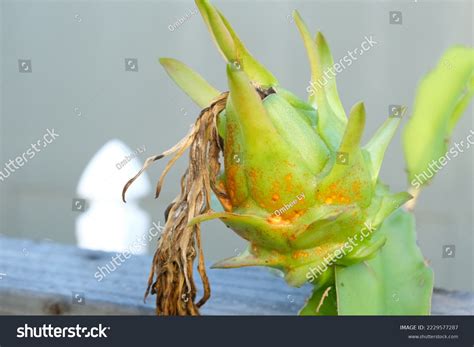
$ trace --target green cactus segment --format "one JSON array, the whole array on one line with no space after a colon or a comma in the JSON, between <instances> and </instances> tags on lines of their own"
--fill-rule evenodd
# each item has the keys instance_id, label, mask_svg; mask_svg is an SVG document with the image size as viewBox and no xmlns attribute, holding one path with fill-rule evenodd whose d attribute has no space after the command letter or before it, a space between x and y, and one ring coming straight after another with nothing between
<instances>
[{"instance_id":1,"label":"green cactus segment","mask_svg":"<svg viewBox=\"0 0 474 347\"><path fill-rule=\"evenodd\" d=\"M197 6L217 46L227 62L236 62L242 66L252 81L262 86L268 87L273 86L278 84L277 79L261 64L250 54L232 28L224 16L211 4L206 0L196 0Z\"/></svg>"},{"instance_id":2,"label":"green cactus segment","mask_svg":"<svg viewBox=\"0 0 474 347\"><path fill-rule=\"evenodd\" d=\"M275 249L284 252L290 251L290 247L288 244L287 238L292 231L292 227L289 225L270 225L266 219L257 216L231 213L227 212L222 212L203 215L197 217L190 222L191 225L218 218L222 220L225 224L231 228L243 238L247 240L251 240L260 247L266 247L270 249Z\"/></svg>"},{"instance_id":3,"label":"green cactus segment","mask_svg":"<svg viewBox=\"0 0 474 347\"><path fill-rule=\"evenodd\" d=\"M287 90L278 86L273 88L278 96L282 97L285 101L291 105L294 110L293 113L296 111L299 118L313 129L316 133L318 145L321 145L322 141L321 137L317 128L317 110L309 104L298 97L294 94ZM221 137L225 139L225 124L226 120L225 109L219 116L218 130ZM328 152L325 149L324 152Z\"/></svg>"},{"instance_id":4,"label":"green cactus segment","mask_svg":"<svg viewBox=\"0 0 474 347\"><path fill-rule=\"evenodd\" d=\"M296 110L297 110L303 120L317 131L317 112L315 108L306 102L301 99L291 92L281 87L278 86L274 88L278 95L282 97Z\"/></svg>"},{"instance_id":5,"label":"green cactus segment","mask_svg":"<svg viewBox=\"0 0 474 347\"><path fill-rule=\"evenodd\" d=\"M248 187L246 183L246 176L243 153L246 145L242 133L240 121L235 111L230 98L228 98L225 113L225 138L224 165L226 169L224 176L224 184L232 206L238 206L242 204L248 199L249 195Z\"/></svg>"},{"instance_id":6,"label":"green cactus segment","mask_svg":"<svg viewBox=\"0 0 474 347\"><path fill-rule=\"evenodd\" d=\"M319 118L318 125L320 132L326 142L334 150L339 146L339 142L342 136L347 119L340 103L337 93L335 83L329 84L321 82L327 78L323 76L325 68L332 67L323 64L328 63L332 61L332 57L327 54L329 51L328 47L324 45L325 40L319 39L323 42L323 46L320 50L311 36L308 29L297 11L293 11L293 16L304 42L311 68L311 77L312 87L307 87L310 92L310 102L313 106L317 106Z\"/></svg>"},{"instance_id":7,"label":"green cactus segment","mask_svg":"<svg viewBox=\"0 0 474 347\"><path fill-rule=\"evenodd\" d=\"M305 249L313 247L316 244L320 244L331 239L332 243L337 236L333 233L340 228L341 221L350 217L360 212L359 208L355 205L344 206L336 205L322 205L315 209L313 209L306 215L312 215L312 219L308 220L309 224L306 228L296 231L294 240L290 241L291 246L295 249ZM336 242L340 242L343 240L336 239Z\"/></svg>"},{"instance_id":8,"label":"green cactus segment","mask_svg":"<svg viewBox=\"0 0 474 347\"><path fill-rule=\"evenodd\" d=\"M238 268L252 266L272 266L276 267L278 263L278 258L270 255L264 257L260 254L257 256L253 254L247 249L243 253L238 255L238 256L222 260L212 265L211 268L218 269L225 269Z\"/></svg>"},{"instance_id":9,"label":"green cactus segment","mask_svg":"<svg viewBox=\"0 0 474 347\"><path fill-rule=\"evenodd\" d=\"M175 59L169 58L160 58L159 61L167 73L178 86L202 109L208 107L221 93L221 92L208 83L202 76L183 63ZM218 130L221 137L225 138L225 114L223 111L218 118Z\"/></svg>"},{"instance_id":10,"label":"green cactus segment","mask_svg":"<svg viewBox=\"0 0 474 347\"><path fill-rule=\"evenodd\" d=\"M471 100L474 95L474 75L471 79L470 83L465 89L463 94L458 102L455 107L452 115L449 120L448 125L448 134L451 134L459 120L468 106Z\"/></svg>"},{"instance_id":11,"label":"green cactus segment","mask_svg":"<svg viewBox=\"0 0 474 347\"><path fill-rule=\"evenodd\" d=\"M208 107L212 100L219 96L221 92L210 85L201 75L194 71L183 63L175 59L169 58L160 58L159 61L165 70L172 79L199 107L203 108Z\"/></svg>"},{"instance_id":12,"label":"green cactus segment","mask_svg":"<svg viewBox=\"0 0 474 347\"><path fill-rule=\"evenodd\" d=\"M337 117L345 124L346 122L346 114L343 106L339 97L336 82L336 77L326 79L327 85L325 86L326 94L327 99L332 109ZM328 44L324 36L321 32L318 32L315 39L317 51L320 58L320 60L323 71L327 71L334 66L333 58Z\"/></svg>"},{"instance_id":13,"label":"green cactus segment","mask_svg":"<svg viewBox=\"0 0 474 347\"><path fill-rule=\"evenodd\" d=\"M277 130L274 127L263 105L260 97L252 85L246 73L230 64L227 64L227 72L230 94L230 98L237 114L241 125L243 134L247 139L249 145L255 145L261 147L262 145L261 137L270 141L268 145L278 140Z\"/></svg>"},{"instance_id":14,"label":"green cactus segment","mask_svg":"<svg viewBox=\"0 0 474 347\"><path fill-rule=\"evenodd\" d=\"M323 286L315 287L311 295L307 300L304 307L300 310L299 315L304 316L335 316L338 314L337 309L337 292L334 284L333 283Z\"/></svg>"},{"instance_id":15,"label":"green cactus segment","mask_svg":"<svg viewBox=\"0 0 474 347\"><path fill-rule=\"evenodd\" d=\"M383 124L377 131L370 141L365 145L363 149L368 153L370 160L371 170L371 177L373 182L377 181L384 157L386 150L400 124L401 118L388 118Z\"/></svg>"},{"instance_id":16,"label":"green cactus segment","mask_svg":"<svg viewBox=\"0 0 474 347\"><path fill-rule=\"evenodd\" d=\"M265 219L265 211L254 206L245 208L241 206L238 213L225 212L208 214L195 218L191 223L198 223L212 219L219 218L239 235L250 242L249 249L243 254L237 257L226 259L214 265L213 268L230 268L245 266L267 266L279 269L285 274L285 279L290 285L300 286L309 281L320 286L326 279L328 269L335 264L350 265L373 258L379 249L384 245L386 237L378 232L378 221L389 214L411 197L405 193L390 195L386 187L379 185L371 205L366 211L362 210L356 205L317 205L307 210L302 216L290 223L283 223L279 217L271 215ZM244 214L245 209L259 215ZM318 276L314 275L317 270Z\"/></svg>"},{"instance_id":17,"label":"green cactus segment","mask_svg":"<svg viewBox=\"0 0 474 347\"><path fill-rule=\"evenodd\" d=\"M217 128L219 136L223 139L227 138L226 137L226 112L224 109L219 115L217 124Z\"/></svg>"},{"instance_id":18,"label":"green cactus segment","mask_svg":"<svg viewBox=\"0 0 474 347\"><path fill-rule=\"evenodd\" d=\"M385 245L387 240L385 236L379 233L375 233L370 239L365 240L352 252L337 262L337 265L350 266L355 264L359 264L363 261L366 261L372 259L377 255L379 250Z\"/></svg>"},{"instance_id":19,"label":"green cactus segment","mask_svg":"<svg viewBox=\"0 0 474 347\"><path fill-rule=\"evenodd\" d=\"M368 217L363 227L359 233L353 236L359 245L356 247L343 258L336 263L347 266L359 263L363 260L367 260L372 258L376 255L378 250L386 243L386 236L378 231L385 219L389 217L392 213L403 205L413 197L409 194L405 192L390 194L388 187L379 183L376 188L372 203L366 211ZM370 237L366 236L370 231Z\"/></svg>"},{"instance_id":20,"label":"green cactus segment","mask_svg":"<svg viewBox=\"0 0 474 347\"><path fill-rule=\"evenodd\" d=\"M347 267L336 267L336 280L338 307L338 315L429 315L430 307L433 284L433 274L431 269L426 265L420 250L416 244L415 225L413 214L398 210L387 219L378 232L387 238L386 243L374 259L358 264Z\"/></svg>"},{"instance_id":21,"label":"green cactus segment","mask_svg":"<svg viewBox=\"0 0 474 347\"><path fill-rule=\"evenodd\" d=\"M340 152L346 152L351 154L356 151L359 147L362 137L365 125L365 121L366 117L365 112L365 105L361 102L353 106L351 111L349 121L347 127L346 127L344 136L340 146Z\"/></svg>"},{"instance_id":22,"label":"green cactus segment","mask_svg":"<svg viewBox=\"0 0 474 347\"><path fill-rule=\"evenodd\" d=\"M227 69L229 82L230 100L233 108L232 113L227 109L226 143L239 142L239 148L227 148L226 151L241 150L231 156L237 155L242 159L237 163L227 160L226 173L226 187L231 197L241 195L240 190L245 189L256 203L266 211L271 212L281 208L284 203L290 202L302 193L305 197L298 206L298 210L307 208L313 204L316 179L305 161L298 152L298 148L291 147L278 132L263 104L260 97L251 84L245 72L233 68L233 64L229 64ZM236 177L236 172L240 172L245 170L245 177ZM239 202L233 200L233 206L240 206ZM236 121L231 121L231 115ZM299 211L295 210L290 213L296 213Z\"/></svg>"},{"instance_id":23,"label":"green cactus segment","mask_svg":"<svg viewBox=\"0 0 474 347\"><path fill-rule=\"evenodd\" d=\"M418 89L414 104L413 114L406 126L403 135L403 143L408 172L408 178L411 184L418 187L427 184L434 176L429 166L433 161L438 160L445 155L447 151L448 139L474 93L474 49L460 46L456 46L448 50L443 56L435 69L430 72L422 81Z\"/></svg>"},{"instance_id":24,"label":"green cactus segment","mask_svg":"<svg viewBox=\"0 0 474 347\"><path fill-rule=\"evenodd\" d=\"M371 221L371 224L375 227L379 227L384 221L387 218L396 210L403 205L408 201L412 199L412 197L409 193L405 192L401 192L396 194L392 194L392 195L387 192L382 199L381 204L379 209Z\"/></svg>"},{"instance_id":25,"label":"green cactus segment","mask_svg":"<svg viewBox=\"0 0 474 347\"><path fill-rule=\"evenodd\" d=\"M374 185L371 178L370 168L361 150L360 143L365 124L365 109L363 103L358 103L352 108L347 126L336 158L336 162L328 176L318 188L321 192L320 197L321 202L331 201L330 203L337 202L345 204L352 203L357 203L362 207L368 207L372 198Z\"/></svg>"},{"instance_id":26,"label":"green cactus segment","mask_svg":"<svg viewBox=\"0 0 474 347\"><path fill-rule=\"evenodd\" d=\"M275 128L282 138L291 148L295 148L299 153L307 165L316 176L325 166L329 158L329 150L319 136L301 117L297 110L290 105L284 98L277 94L270 94L263 102L265 108Z\"/></svg>"}]
</instances>

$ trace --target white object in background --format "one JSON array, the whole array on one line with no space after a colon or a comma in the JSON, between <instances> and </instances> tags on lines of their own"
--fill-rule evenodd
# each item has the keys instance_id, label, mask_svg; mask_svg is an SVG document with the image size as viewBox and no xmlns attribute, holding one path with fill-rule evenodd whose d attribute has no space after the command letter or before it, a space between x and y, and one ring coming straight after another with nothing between
<instances>
[{"instance_id":1,"label":"white object in background","mask_svg":"<svg viewBox=\"0 0 474 347\"><path fill-rule=\"evenodd\" d=\"M88 209L76 219L76 235L79 247L97 250L120 252L128 251L135 254L142 254L146 252L148 240L147 235L151 221L148 213L140 209L137 200L150 192L151 186L146 172L131 186L127 193L127 204L123 203L121 195L124 184L141 169L142 165L135 154L140 150L132 150L120 140L114 139L108 142L96 153L87 166L80 179L77 191L78 196L87 200Z\"/></svg>"}]
</instances>

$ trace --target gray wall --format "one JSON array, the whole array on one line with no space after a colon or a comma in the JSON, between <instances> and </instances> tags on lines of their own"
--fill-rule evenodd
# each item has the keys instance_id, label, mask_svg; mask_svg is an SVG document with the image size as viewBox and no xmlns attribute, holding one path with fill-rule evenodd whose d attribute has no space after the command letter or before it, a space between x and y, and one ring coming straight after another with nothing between
<instances>
[{"instance_id":1,"label":"gray wall","mask_svg":"<svg viewBox=\"0 0 474 347\"><path fill-rule=\"evenodd\" d=\"M70 209L80 176L89 161L102 145L112 138L121 139L133 149L145 144L147 151L141 159L170 147L185 133L199 111L180 90L174 86L157 62L157 57L168 56L182 60L200 72L217 88L226 89L224 64L212 43L199 15L193 15L172 32L167 27L196 7L192 1L75 2L69 1L1 1L1 70L0 165L20 154L49 127L58 131L60 137L4 182L0 182L0 232L9 235L74 243L75 221L78 214ZM416 86L420 79L435 63L446 49L454 44L472 45L472 1L377 2L373 1L326 2L214 1L227 16L254 55L276 74L284 86L304 97L309 71L302 43L295 27L287 18L292 9L297 8L313 30L322 30L329 41L336 60L360 45L366 35L371 36L379 43L338 76L339 91L346 110L359 100L365 100L368 113L367 139L387 116L389 103L408 105L410 112ZM472 185L473 155L471 151L453 160L438 175L433 185L424 191L417 209L418 238L420 246L435 270L437 286L473 291L473 194ZM218 222L204 224L204 244L209 262L232 255L244 248L245 243ZM389 148L381 175L394 191L406 190L406 178L400 140L396 138ZM151 194L140 202L154 221L163 220L163 210L178 191L178 179L186 162L181 161L170 174L160 199L156 202ZM462 141L472 128L472 105L452 137ZM138 58L138 72L125 72L124 58ZM32 59L32 73L19 73L18 59ZM403 11L402 25L388 24L391 10ZM456 245L455 258L442 258L442 246L449 244ZM163 161L149 171L149 178L156 179L165 165Z\"/></svg>"}]
</instances>

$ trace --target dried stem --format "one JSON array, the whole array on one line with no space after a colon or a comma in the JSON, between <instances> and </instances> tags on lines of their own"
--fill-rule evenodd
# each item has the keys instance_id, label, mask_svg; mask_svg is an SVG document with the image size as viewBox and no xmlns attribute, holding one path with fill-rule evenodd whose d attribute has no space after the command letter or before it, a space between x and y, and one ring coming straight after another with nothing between
<instances>
[{"instance_id":1,"label":"dried stem","mask_svg":"<svg viewBox=\"0 0 474 347\"><path fill-rule=\"evenodd\" d=\"M225 107L228 93L223 93L208 107L201 112L197 120L186 137L170 149L159 155L148 158L140 172L127 183L123 190L123 198L125 202L125 193L133 182L154 162L166 156L173 154L158 182L156 190L156 197L158 197L165 177L171 167L189 147L189 165L181 180L181 192L172 202L165 213L166 222L162 236L159 241L158 248L154 256L145 297L150 293L156 294L156 314L161 315L199 315L199 308L210 298L210 286L206 272L203 253L201 245L200 225L187 226L191 219L210 210L211 190L221 196L226 194L216 187L216 180L220 170L219 156L222 151L220 140L217 130L217 116ZM203 285L203 296L196 304L196 286L193 279L193 262L198 256L198 269Z\"/></svg>"},{"instance_id":2,"label":"dried stem","mask_svg":"<svg viewBox=\"0 0 474 347\"><path fill-rule=\"evenodd\" d=\"M154 257L145 295L145 300L149 293L156 294L156 314L161 315L199 315L199 309L210 298L210 284L206 273L203 253L201 243L200 224L189 226L189 222L195 217L207 213L211 210L210 202L212 191L220 198L228 199L225 189L218 187L216 183L220 168L220 155L223 151L222 139L218 136L217 121L219 113L225 108L229 92L225 92L212 102L210 106L202 110L198 118L188 134L177 144L161 154L148 158L140 172L124 185L122 196L124 201L126 192L132 183L153 163L162 158L173 154L159 179L156 189L156 197L159 196L165 177L172 166L189 147L189 165L181 180L181 189L180 193L167 208L165 212L166 223ZM198 269L203 285L203 296L196 304L196 286L193 279L193 262L198 257ZM262 89L255 85L256 90L262 99L276 91L272 89Z\"/></svg>"}]
</instances>

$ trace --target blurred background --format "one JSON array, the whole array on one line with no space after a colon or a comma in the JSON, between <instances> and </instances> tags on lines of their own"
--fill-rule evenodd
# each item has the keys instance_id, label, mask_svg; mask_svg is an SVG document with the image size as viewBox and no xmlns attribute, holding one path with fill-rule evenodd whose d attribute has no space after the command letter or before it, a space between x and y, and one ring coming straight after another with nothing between
<instances>
[{"instance_id":1,"label":"blurred background","mask_svg":"<svg viewBox=\"0 0 474 347\"><path fill-rule=\"evenodd\" d=\"M171 170L159 200L153 198L155 184L167 161L159 161L131 188L126 206L120 200L122 185L139 170L145 159L174 145L188 130L200 111L172 82L158 63L158 57L175 57L198 71L219 90L226 90L225 65L213 44L193 1L18 1L2 0L1 4L0 103L0 169L5 173L0 178L0 233L13 237L54 241L89 248L117 251L126 249L157 225L164 224L163 211L179 191L179 179L186 164L185 157ZM301 39L291 18L291 10L298 9L312 31L321 30L328 40L336 62L370 37L377 43L337 76L339 92L346 111L360 99L366 103L368 118L365 141L388 116L393 105L406 105L410 116L416 87L420 80L438 61L444 51L455 44L473 45L473 1L219 1L215 4L224 12L251 52L278 77L282 85L304 98L309 81L309 68ZM473 153L471 148L451 161L438 173L433 185L423 191L416 210L419 245L434 269L436 287L473 291ZM246 243L217 221L203 224L203 241L208 264L243 251ZM395 191L406 190L407 181L399 131L386 156L380 177ZM472 104L452 136L453 141L463 141L473 127ZM154 252L157 235L152 238L134 253ZM7 176L5 166L19 156L25 160Z\"/></svg>"}]
</instances>

